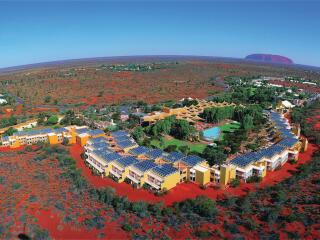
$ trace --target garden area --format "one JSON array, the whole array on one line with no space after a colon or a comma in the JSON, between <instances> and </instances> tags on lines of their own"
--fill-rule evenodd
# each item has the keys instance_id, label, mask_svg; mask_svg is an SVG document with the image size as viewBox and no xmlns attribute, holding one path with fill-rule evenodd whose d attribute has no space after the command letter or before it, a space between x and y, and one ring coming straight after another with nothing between
<instances>
[{"instance_id":1,"label":"garden area","mask_svg":"<svg viewBox=\"0 0 320 240\"><path fill-rule=\"evenodd\" d=\"M203 152L207 145L202 143L198 143L190 142L185 140L181 140L170 137L166 136L168 137L163 137L163 139L162 140L152 139L150 145L156 148L162 149L168 149L172 151L180 150L185 151L184 149L188 149L187 151L189 152L193 152L201 154Z\"/></svg>"}]
</instances>

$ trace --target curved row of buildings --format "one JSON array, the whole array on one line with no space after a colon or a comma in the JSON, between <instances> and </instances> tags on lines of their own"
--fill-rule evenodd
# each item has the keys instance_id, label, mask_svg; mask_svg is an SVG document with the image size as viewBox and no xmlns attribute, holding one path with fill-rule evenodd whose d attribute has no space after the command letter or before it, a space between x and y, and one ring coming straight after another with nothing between
<instances>
[{"instance_id":1,"label":"curved row of buildings","mask_svg":"<svg viewBox=\"0 0 320 240\"><path fill-rule=\"evenodd\" d=\"M297 159L300 151L306 149L307 145L307 140L300 141L299 137L300 135L299 128L291 128L289 122L283 115L273 111L264 112L269 119L269 131L270 146L255 152L249 152L229 160L224 164L220 166L209 166L205 159L195 155L185 155L179 152L168 153L158 149L153 149L138 145L128 132L122 131L113 132L106 134L101 130L96 129L92 130L85 126L72 126L55 129L49 128L37 130L15 132L12 136L7 136L2 138L2 145L14 148L26 145L31 145L40 142L46 142L50 144L67 143L72 144L76 143L84 147L87 165L102 176L109 176L119 182L125 181L139 187L148 187L158 191L171 189L181 182L194 182L200 185L214 184L224 186L228 185L235 177L244 181L253 176L265 177L268 171L272 171L281 166L289 159Z\"/></svg>"},{"instance_id":2,"label":"curved row of buildings","mask_svg":"<svg viewBox=\"0 0 320 240\"><path fill-rule=\"evenodd\" d=\"M262 149L256 152L249 152L245 154L237 156L220 166L209 166L206 160L194 155L187 156L178 152L167 153L159 149L153 149L138 145L130 136L129 133L122 131L115 132L103 137L88 140L85 146L86 160L89 166L97 171L103 176L110 176L119 182L126 181L139 187L146 186L156 190L169 190L181 182L194 182L201 185L214 184L224 186L228 185L233 179L237 178L244 181L253 176L265 177L268 171L273 171L277 168L280 167L290 159L297 159L300 151L306 149L307 145L306 140L300 141L299 138L300 133L298 128L292 129L287 119L282 115L273 111L269 111L265 113L269 120L269 130L270 146Z\"/></svg>"}]
</instances>

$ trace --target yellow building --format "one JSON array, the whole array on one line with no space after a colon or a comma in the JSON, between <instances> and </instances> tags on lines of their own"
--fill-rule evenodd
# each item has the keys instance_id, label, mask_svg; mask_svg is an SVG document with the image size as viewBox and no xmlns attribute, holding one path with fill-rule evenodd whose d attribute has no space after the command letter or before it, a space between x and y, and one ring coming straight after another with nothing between
<instances>
[{"instance_id":1,"label":"yellow building","mask_svg":"<svg viewBox=\"0 0 320 240\"><path fill-rule=\"evenodd\" d=\"M119 183L124 181L127 177L129 174L129 167L139 162L135 157L131 156L127 156L118 159L109 164L111 165L110 166L109 175L116 179Z\"/></svg>"},{"instance_id":2,"label":"yellow building","mask_svg":"<svg viewBox=\"0 0 320 240\"><path fill-rule=\"evenodd\" d=\"M147 177L147 173L151 171L154 168L158 166L158 165L151 160L144 160L146 161L141 161L137 163L130 166L129 167L129 173L127 176L127 177L131 182L131 183L136 185L137 187L141 187L143 186L145 182Z\"/></svg>"},{"instance_id":3,"label":"yellow building","mask_svg":"<svg viewBox=\"0 0 320 240\"><path fill-rule=\"evenodd\" d=\"M209 183L210 181L210 169L206 167L200 165L196 165L198 166L193 167L194 173L194 181L197 183L201 185L205 185Z\"/></svg>"},{"instance_id":4,"label":"yellow building","mask_svg":"<svg viewBox=\"0 0 320 240\"><path fill-rule=\"evenodd\" d=\"M216 182L220 184L222 186L228 185L232 180L236 178L236 168L229 165L223 165L221 166L220 167L220 171L215 171L216 175L215 174L216 180Z\"/></svg>"},{"instance_id":5,"label":"yellow building","mask_svg":"<svg viewBox=\"0 0 320 240\"><path fill-rule=\"evenodd\" d=\"M9 147L14 148L25 145L30 145L35 144L40 142L52 144L62 143L63 142L65 138L70 138L71 134L67 128L61 128L55 129L47 128L45 129L34 130L28 131L24 131L16 132L11 136L2 137L2 145L7 146L11 146Z\"/></svg>"},{"instance_id":6,"label":"yellow building","mask_svg":"<svg viewBox=\"0 0 320 240\"><path fill-rule=\"evenodd\" d=\"M96 138L101 137L105 135L104 131L103 131L99 129L92 130L87 127L82 127L75 130L76 134L76 141L79 145L84 146L90 138Z\"/></svg>"},{"instance_id":7,"label":"yellow building","mask_svg":"<svg viewBox=\"0 0 320 240\"><path fill-rule=\"evenodd\" d=\"M175 168L170 164L164 164L158 166L154 168L146 174L147 176L146 175L145 183L149 185L152 189L159 191L165 190L169 190L176 186L180 181L179 169Z\"/></svg>"}]
</instances>

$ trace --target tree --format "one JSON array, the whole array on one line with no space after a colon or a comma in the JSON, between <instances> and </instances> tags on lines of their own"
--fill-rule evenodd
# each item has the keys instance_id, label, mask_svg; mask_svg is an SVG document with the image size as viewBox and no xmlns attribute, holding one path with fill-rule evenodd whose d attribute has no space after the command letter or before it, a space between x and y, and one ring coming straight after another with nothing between
<instances>
[{"instance_id":1,"label":"tree","mask_svg":"<svg viewBox=\"0 0 320 240\"><path fill-rule=\"evenodd\" d=\"M252 129L253 127L253 117L248 114L247 113L244 117L242 122L241 123L244 130L248 131Z\"/></svg>"},{"instance_id":2,"label":"tree","mask_svg":"<svg viewBox=\"0 0 320 240\"><path fill-rule=\"evenodd\" d=\"M202 158L203 156L208 162L210 166L216 165L216 164L220 165L226 161L227 156L224 152L223 148L218 146L218 147L209 146L209 144L204 150L202 154Z\"/></svg>"},{"instance_id":3,"label":"tree","mask_svg":"<svg viewBox=\"0 0 320 240\"><path fill-rule=\"evenodd\" d=\"M51 96L45 96L44 101L45 103L49 103L51 100Z\"/></svg>"},{"instance_id":4,"label":"tree","mask_svg":"<svg viewBox=\"0 0 320 240\"><path fill-rule=\"evenodd\" d=\"M113 113L111 117L114 121L120 121L120 116L121 118L120 112L116 111L118 112Z\"/></svg>"},{"instance_id":5,"label":"tree","mask_svg":"<svg viewBox=\"0 0 320 240\"><path fill-rule=\"evenodd\" d=\"M190 149L188 145L183 145L178 148L180 152L186 155L188 155L188 154L190 151Z\"/></svg>"},{"instance_id":6,"label":"tree","mask_svg":"<svg viewBox=\"0 0 320 240\"><path fill-rule=\"evenodd\" d=\"M5 131L4 134L6 136L12 136L14 132L16 132L18 131L14 128L11 127Z\"/></svg>"},{"instance_id":7,"label":"tree","mask_svg":"<svg viewBox=\"0 0 320 240\"><path fill-rule=\"evenodd\" d=\"M177 147L176 145L168 145L164 150L167 152L172 152L176 151Z\"/></svg>"},{"instance_id":8,"label":"tree","mask_svg":"<svg viewBox=\"0 0 320 240\"><path fill-rule=\"evenodd\" d=\"M132 134L132 136L135 140L139 142L143 139L145 134L144 133L143 128L140 126L139 126L135 128Z\"/></svg>"},{"instance_id":9,"label":"tree","mask_svg":"<svg viewBox=\"0 0 320 240\"><path fill-rule=\"evenodd\" d=\"M58 116L54 115L53 115L49 117L46 123L49 125L53 125L58 123L59 119Z\"/></svg>"},{"instance_id":10,"label":"tree","mask_svg":"<svg viewBox=\"0 0 320 240\"><path fill-rule=\"evenodd\" d=\"M65 113L65 114L64 118L60 121L60 124L65 125L83 125L84 123L81 119L77 118L74 112L75 111L69 110Z\"/></svg>"},{"instance_id":11,"label":"tree","mask_svg":"<svg viewBox=\"0 0 320 240\"><path fill-rule=\"evenodd\" d=\"M175 138L184 140L189 138L190 136L195 134L196 131L194 127L189 124L186 120L179 120L181 119L177 120L173 123L170 134L175 137Z\"/></svg>"}]
</instances>

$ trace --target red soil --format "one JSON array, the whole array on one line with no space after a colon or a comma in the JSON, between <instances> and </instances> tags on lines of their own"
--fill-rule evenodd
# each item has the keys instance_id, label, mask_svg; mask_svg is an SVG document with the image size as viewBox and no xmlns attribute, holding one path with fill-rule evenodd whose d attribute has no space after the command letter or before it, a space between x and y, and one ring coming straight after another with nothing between
<instances>
[{"instance_id":1,"label":"red soil","mask_svg":"<svg viewBox=\"0 0 320 240\"><path fill-rule=\"evenodd\" d=\"M290 171L295 171L297 167L310 161L313 153L317 148L317 146L313 144L309 144L308 150L304 153L300 153L298 163L296 164L291 164L287 163L280 169L276 171L267 173L267 175L259 185L252 183L241 183L239 187L233 188L230 187L226 189L215 188L211 187L205 190L201 189L198 184L190 183L182 183L172 189L164 196L156 196L144 189L133 189L129 184L123 183L117 183L110 179L93 176L90 169L85 164L83 160L80 156L83 150L80 145L73 145L70 149L71 155L77 162L77 166L82 169L84 175L91 184L96 187L104 187L109 186L115 189L117 194L128 197L129 200L134 201L142 200L153 203L163 201L165 205L171 205L172 203L182 201L190 198L194 198L200 195L205 195L213 199L217 199L226 195L241 196L246 194L250 191L254 191L258 188L264 187L269 185L273 185L291 176Z\"/></svg>"},{"instance_id":2,"label":"red soil","mask_svg":"<svg viewBox=\"0 0 320 240\"><path fill-rule=\"evenodd\" d=\"M114 220L109 222L110 216L105 212L101 211L101 216L106 218L105 226L101 229L89 229L80 224L81 220L93 217L92 210L94 209L98 210L103 208L103 205L92 200L87 193L79 195L68 191L70 183L64 179L59 177L63 172L58 166L57 161L48 159L38 162L32 159L39 153L33 152L27 152L22 155L18 154L16 149L3 148L0 150L3 155L1 158L1 164L6 164L11 167L0 168L0 175L5 177L5 182L10 184L2 184L0 188L0 209L6 209L11 211L11 214L5 213L1 216L0 225L11 222L15 223L9 228L4 230L4 239L10 239L22 232L32 233L31 224L35 224L48 231L50 236L54 239L96 239L99 234L103 233L105 239L124 239L128 238L128 234L120 228L119 222ZM64 222L65 216L78 215L78 222L74 216L73 222ZM12 183L18 183L22 185L19 189L13 190ZM56 202L62 204L64 210L57 210L55 206ZM46 179L39 179L34 177L41 173L45 174ZM21 219L22 216L26 216L26 227L24 231L24 225ZM30 196L34 196L38 199L34 202L30 201ZM23 151L23 148L18 149Z\"/></svg>"}]
</instances>

